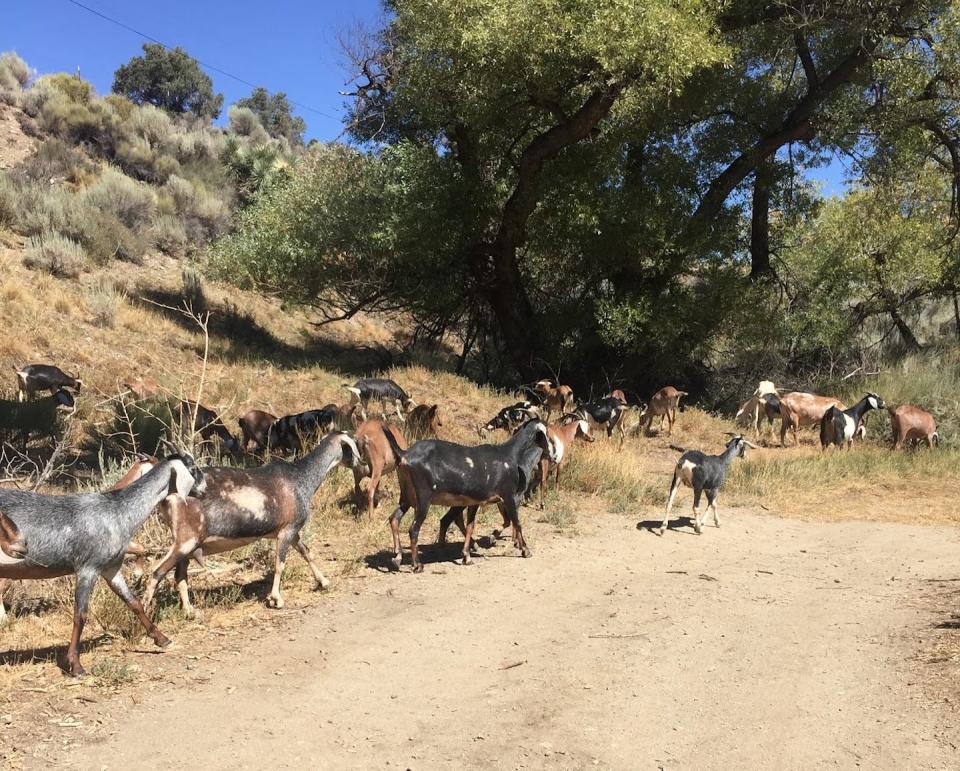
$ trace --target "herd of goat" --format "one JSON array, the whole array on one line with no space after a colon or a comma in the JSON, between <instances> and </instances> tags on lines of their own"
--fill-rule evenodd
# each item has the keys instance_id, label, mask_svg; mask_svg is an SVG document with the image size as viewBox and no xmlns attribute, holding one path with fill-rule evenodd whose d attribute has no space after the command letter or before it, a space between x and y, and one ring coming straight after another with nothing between
<instances>
[{"instance_id":1,"label":"herd of goat","mask_svg":"<svg viewBox=\"0 0 960 771\"><path fill-rule=\"evenodd\" d=\"M621 389L590 403L575 402L571 387L543 380L523 390L523 400L505 407L477 430L483 444L467 446L434 438L442 426L438 405L419 405L392 379L362 379L347 387L351 402L279 417L254 409L239 418L240 438L234 436L214 411L188 400L178 402L175 416L204 441L219 441L230 454L248 453L272 462L252 467L222 466L199 468L191 455L165 440L166 458L141 455L121 480L104 492L57 495L0 488L0 580L76 576L74 620L64 669L80 676L79 644L96 580L101 576L129 608L159 647L170 643L149 617L157 585L172 569L184 614L192 617L187 564L267 538L277 540L272 587L266 602L277 609L284 605L280 582L291 546L308 564L318 589L329 585L301 536L314 494L336 465L352 468L358 506L364 497L360 482L369 477L364 503L372 517L382 475L397 472L399 502L388 518L393 546L392 569L399 569L403 560L399 524L411 508L415 516L409 530L410 558L414 573L423 570L418 548L419 531L431 505L449 507L440 524L439 542L444 542L451 523L463 532L462 559L469 564L476 514L483 505L497 505L503 521L493 537L510 527L514 545L524 557L531 556L518 515L521 504L539 491L539 506L551 475L557 487L577 441L593 442L599 426L623 446L628 413L640 413L634 431L650 434L656 418L670 435L684 391L668 386L655 393L646 405L630 405ZM750 420L757 437L764 421L781 420L780 441L784 445L787 431L819 423L821 445L849 446L865 433L865 416L870 410L889 409L895 448L921 440L932 447L938 437L932 415L910 404L890 408L873 392L848 409L837 399L800 392L784 392L764 380L736 415ZM693 488L693 526L698 534L709 513L719 527L716 501L731 462L755 445L740 435L732 435L719 456L683 448L675 466L660 534L664 534L680 486ZM121 569L126 555L145 556L133 537L155 509L172 533L171 547L149 573L142 604L127 585ZM31 365L16 369L19 402L31 401L40 391L59 409L72 409L83 382L52 365ZM156 395L157 384L140 379L126 388L137 400ZM483 442L497 429L509 435L500 445ZM380 406L380 420L367 416L372 404ZM708 506L699 512L704 493Z\"/></svg>"}]
</instances>

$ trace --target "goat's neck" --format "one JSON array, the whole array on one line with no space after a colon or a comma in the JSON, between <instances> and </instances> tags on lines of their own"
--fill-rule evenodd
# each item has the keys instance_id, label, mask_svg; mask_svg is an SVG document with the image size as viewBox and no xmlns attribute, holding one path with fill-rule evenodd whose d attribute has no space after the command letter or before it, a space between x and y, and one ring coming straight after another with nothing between
<instances>
[{"instance_id":1,"label":"goat's neck","mask_svg":"<svg viewBox=\"0 0 960 771\"><path fill-rule=\"evenodd\" d=\"M576 433L579 425L579 421L572 421L565 425L557 427L555 430L565 445L569 446L573 442L576 437Z\"/></svg>"},{"instance_id":2,"label":"goat's neck","mask_svg":"<svg viewBox=\"0 0 960 771\"><path fill-rule=\"evenodd\" d=\"M333 468L340 463L343 457L343 452L339 439L328 437L323 440L308 454L293 464L294 468L297 470L296 481L297 486L310 496L316 491Z\"/></svg>"},{"instance_id":3,"label":"goat's neck","mask_svg":"<svg viewBox=\"0 0 960 771\"><path fill-rule=\"evenodd\" d=\"M725 467L730 465L737 455L737 445L734 444L726 448L724 452L719 456Z\"/></svg>"},{"instance_id":4,"label":"goat's neck","mask_svg":"<svg viewBox=\"0 0 960 771\"><path fill-rule=\"evenodd\" d=\"M124 488L116 492L117 499L122 502L119 518L131 533L142 525L156 506L170 494L172 465L169 461L162 461L148 472Z\"/></svg>"},{"instance_id":5,"label":"goat's neck","mask_svg":"<svg viewBox=\"0 0 960 771\"><path fill-rule=\"evenodd\" d=\"M847 414L853 418L858 426L866 412L872 409L867 396L858 402L852 407L847 410Z\"/></svg>"}]
</instances>

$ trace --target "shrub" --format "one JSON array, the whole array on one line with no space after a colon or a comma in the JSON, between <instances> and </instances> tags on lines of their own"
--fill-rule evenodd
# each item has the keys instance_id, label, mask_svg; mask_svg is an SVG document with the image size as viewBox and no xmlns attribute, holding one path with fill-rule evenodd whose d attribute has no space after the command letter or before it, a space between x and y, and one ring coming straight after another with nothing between
<instances>
[{"instance_id":1,"label":"shrub","mask_svg":"<svg viewBox=\"0 0 960 771\"><path fill-rule=\"evenodd\" d=\"M175 216L165 215L157 218L150 229L150 237L154 244L165 253L172 256L181 256L185 253L188 243L188 237L183 222Z\"/></svg>"},{"instance_id":2,"label":"shrub","mask_svg":"<svg viewBox=\"0 0 960 771\"><path fill-rule=\"evenodd\" d=\"M57 233L46 233L36 236L31 236L27 241L24 259L24 264L31 268L45 271L57 276L67 278L76 278L80 273L85 262L85 255L82 246L78 243Z\"/></svg>"},{"instance_id":3,"label":"shrub","mask_svg":"<svg viewBox=\"0 0 960 771\"><path fill-rule=\"evenodd\" d=\"M25 235L35 235L47 232L57 232L75 239L90 226L90 211L86 209L78 198L61 187L38 183L25 178L12 179L14 228Z\"/></svg>"},{"instance_id":4,"label":"shrub","mask_svg":"<svg viewBox=\"0 0 960 771\"><path fill-rule=\"evenodd\" d=\"M90 258L102 265L114 259L140 264L149 244L143 237L127 228L115 215L109 212L92 212L89 227L78 236Z\"/></svg>"},{"instance_id":5,"label":"shrub","mask_svg":"<svg viewBox=\"0 0 960 771\"><path fill-rule=\"evenodd\" d=\"M202 279L199 273L191 267L185 267L182 272L182 296L184 303L196 313L201 313L206 310L207 303L202 284Z\"/></svg>"},{"instance_id":6,"label":"shrub","mask_svg":"<svg viewBox=\"0 0 960 771\"><path fill-rule=\"evenodd\" d=\"M40 107L38 118L42 127L51 134L73 143L94 142L101 136L103 125L102 116L86 104L76 102L54 89Z\"/></svg>"},{"instance_id":7,"label":"shrub","mask_svg":"<svg viewBox=\"0 0 960 771\"><path fill-rule=\"evenodd\" d=\"M73 102L84 104L89 104L94 100L96 95L93 85L89 82L66 73L57 73L43 76L39 79L49 84L56 90Z\"/></svg>"},{"instance_id":8,"label":"shrub","mask_svg":"<svg viewBox=\"0 0 960 771\"><path fill-rule=\"evenodd\" d=\"M269 142L270 138L256 114L250 108L233 105L229 109L229 126L231 131L238 135L246 137L254 144L263 144Z\"/></svg>"},{"instance_id":9,"label":"shrub","mask_svg":"<svg viewBox=\"0 0 960 771\"><path fill-rule=\"evenodd\" d=\"M102 278L89 288L86 295L87 306L92 316L92 322L99 326L110 328L115 326L117 312L123 297L123 293L115 287L114 283L108 278Z\"/></svg>"},{"instance_id":10,"label":"shrub","mask_svg":"<svg viewBox=\"0 0 960 771\"><path fill-rule=\"evenodd\" d=\"M130 116L130 125L135 133L157 148L165 147L169 145L175 132L174 124L169 115L162 110L149 104L144 104L135 109Z\"/></svg>"},{"instance_id":11,"label":"shrub","mask_svg":"<svg viewBox=\"0 0 960 771\"><path fill-rule=\"evenodd\" d=\"M149 188L131 179L118 170L111 168L106 170L95 184L86 189L82 195L85 203L100 210L112 213L125 225L133 230L137 230L147 225L153 216L156 206L156 196Z\"/></svg>"},{"instance_id":12,"label":"shrub","mask_svg":"<svg viewBox=\"0 0 960 771\"><path fill-rule=\"evenodd\" d=\"M21 163L18 168L27 178L37 182L48 183L52 180L63 179L75 183L81 182L93 172L94 166L86 155L56 138L50 138L40 144L35 153Z\"/></svg>"},{"instance_id":13,"label":"shrub","mask_svg":"<svg viewBox=\"0 0 960 771\"><path fill-rule=\"evenodd\" d=\"M18 211L19 191L11 178L7 174L0 173L0 226L9 227L13 227L18 218Z\"/></svg>"},{"instance_id":14,"label":"shrub","mask_svg":"<svg viewBox=\"0 0 960 771\"><path fill-rule=\"evenodd\" d=\"M0 89L12 91L18 91L25 87L30 78L31 72L26 62L13 51L0 52Z\"/></svg>"}]
</instances>

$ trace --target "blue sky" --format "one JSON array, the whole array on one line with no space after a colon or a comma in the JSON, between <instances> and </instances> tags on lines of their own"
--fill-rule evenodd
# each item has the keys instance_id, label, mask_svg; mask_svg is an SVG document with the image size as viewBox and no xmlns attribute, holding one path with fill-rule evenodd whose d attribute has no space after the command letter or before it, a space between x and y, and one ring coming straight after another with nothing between
<instances>
[{"instance_id":1,"label":"blue sky","mask_svg":"<svg viewBox=\"0 0 960 771\"><path fill-rule=\"evenodd\" d=\"M198 59L255 84L286 93L290 98L325 114L303 109L296 110L308 123L308 138L331 140L340 133L343 98L338 94L349 76L337 37L361 24L376 26L383 16L379 0L353 0L349 2L295 0L212 2L175 0L144 2L124 0L82 0L83 4L172 46L180 45ZM142 52L143 39L64 0L8 0L4 5L0 30L0 50L16 50L38 73L79 70L102 93L109 93L116 67ZM224 93L226 106L249 93L251 88L215 72L210 73L217 91Z\"/></svg>"}]
</instances>

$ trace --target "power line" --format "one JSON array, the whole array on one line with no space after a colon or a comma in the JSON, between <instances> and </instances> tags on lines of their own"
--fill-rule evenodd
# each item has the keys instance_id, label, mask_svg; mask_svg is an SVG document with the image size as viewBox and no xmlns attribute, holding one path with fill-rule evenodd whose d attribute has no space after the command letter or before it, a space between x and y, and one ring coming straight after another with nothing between
<instances>
[{"instance_id":1,"label":"power line","mask_svg":"<svg viewBox=\"0 0 960 771\"><path fill-rule=\"evenodd\" d=\"M171 46L116 19L109 16L76 0L66 0L70 3L98 17L161 46L170 51ZM242 78L217 67L196 59L197 63L206 69L217 73L252 88L257 88L258 86ZM338 120L335 116L289 98L290 103L297 107L317 114L332 120Z\"/></svg>"}]
</instances>

